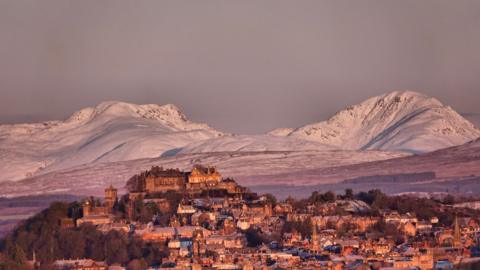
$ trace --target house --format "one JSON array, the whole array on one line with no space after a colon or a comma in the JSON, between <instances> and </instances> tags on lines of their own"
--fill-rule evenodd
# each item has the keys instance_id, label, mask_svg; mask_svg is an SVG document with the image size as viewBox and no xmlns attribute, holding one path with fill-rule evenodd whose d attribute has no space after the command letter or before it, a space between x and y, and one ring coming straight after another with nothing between
<instances>
[{"instance_id":1,"label":"house","mask_svg":"<svg viewBox=\"0 0 480 270\"><path fill-rule=\"evenodd\" d=\"M191 172L189 173L188 178L188 183L191 184L200 184L210 182L215 182L217 183L221 181L222 177L222 175L217 171L215 167L207 167L199 165L195 165Z\"/></svg>"},{"instance_id":2,"label":"house","mask_svg":"<svg viewBox=\"0 0 480 270\"><path fill-rule=\"evenodd\" d=\"M102 214L104 215L96 215L84 216L83 218L77 219L76 224L77 222L77 226L79 226L85 223L89 223L93 225L100 225L109 224L113 222L113 218L111 215L107 214Z\"/></svg>"},{"instance_id":3,"label":"house","mask_svg":"<svg viewBox=\"0 0 480 270\"><path fill-rule=\"evenodd\" d=\"M411 236L415 236L416 234L417 229L414 223L410 222L408 222L401 225L401 229L406 235Z\"/></svg>"},{"instance_id":4,"label":"house","mask_svg":"<svg viewBox=\"0 0 480 270\"><path fill-rule=\"evenodd\" d=\"M197 210L191 205L189 205L179 204L177 210L177 214L194 214Z\"/></svg>"},{"instance_id":5,"label":"house","mask_svg":"<svg viewBox=\"0 0 480 270\"><path fill-rule=\"evenodd\" d=\"M293 208L291 204L287 203L278 203L274 208L274 213L277 215L284 215L289 214L293 212Z\"/></svg>"},{"instance_id":6,"label":"house","mask_svg":"<svg viewBox=\"0 0 480 270\"><path fill-rule=\"evenodd\" d=\"M415 225L418 232L427 233L431 232L432 228L432 223L428 221L420 221L415 224Z\"/></svg>"},{"instance_id":7,"label":"house","mask_svg":"<svg viewBox=\"0 0 480 270\"><path fill-rule=\"evenodd\" d=\"M195 231L200 230L202 231L204 235L210 235L211 232L199 226L191 226L169 227L165 227L151 226L151 225L146 228L142 230L136 230L135 233L140 236L143 240L147 241L156 242L162 242L173 239L178 238L192 238Z\"/></svg>"},{"instance_id":8,"label":"house","mask_svg":"<svg viewBox=\"0 0 480 270\"><path fill-rule=\"evenodd\" d=\"M240 249L242 248L246 245L246 241L245 237L241 234L233 234L229 235L211 235L205 238L207 247L207 249L216 249L215 246L224 249Z\"/></svg>"},{"instance_id":9,"label":"house","mask_svg":"<svg viewBox=\"0 0 480 270\"><path fill-rule=\"evenodd\" d=\"M58 260L53 263L53 267L56 269L63 270L107 270L108 266L103 262L99 262L89 259L78 259L76 260Z\"/></svg>"}]
</instances>

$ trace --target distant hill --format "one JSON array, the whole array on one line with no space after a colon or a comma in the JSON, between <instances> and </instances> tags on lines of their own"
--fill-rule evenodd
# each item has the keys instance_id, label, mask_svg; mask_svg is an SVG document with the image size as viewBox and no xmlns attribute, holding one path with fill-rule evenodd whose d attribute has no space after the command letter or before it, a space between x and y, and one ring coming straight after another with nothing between
<instances>
[{"instance_id":1,"label":"distant hill","mask_svg":"<svg viewBox=\"0 0 480 270\"><path fill-rule=\"evenodd\" d=\"M206 124L192 122L175 106L170 104L161 106L155 104L139 105L114 101L101 103L97 106L80 110L64 121L52 121L40 123L0 125L0 181L16 181L48 173L79 167L114 162L163 157L187 156L193 154L211 155L215 153L230 153L226 155L214 155L228 160L214 160L219 163L226 162L237 154L251 156L255 154L264 155L268 152L285 152L308 156L308 152L315 152L323 158L336 160L338 164L351 164L352 160L363 162L390 158L406 155L398 153L423 153L462 144L479 137L480 133L472 124L449 107L443 105L436 99L411 91L398 91L374 97L339 112L326 121L313 124L294 129L284 128L273 130L267 134L251 135L239 135L227 134L216 130ZM349 151L357 151L354 158L349 157ZM287 159L283 166L289 168L291 160ZM357 152L366 150L380 150L361 154ZM340 155L346 160L338 160ZM340 154L336 151L346 151Z\"/></svg>"},{"instance_id":2,"label":"distant hill","mask_svg":"<svg viewBox=\"0 0 480 270\"><path fill-rule=\"evenodd\" d=\"M379 188L389 193L410 192L444 192L448 191L465 194L480 194L480 139L463 145L447 148L424 154L414 155L371 150L365 151L330 150L319 151L229 152L199 153L179 154L175 156L83 165L34 177L13 183L0 183L0 196L21 196L37 194L102 194L104 187L111 184L121 189L132 175L157 165L167 168L186 169L197 163L215 165L224 176L234 178L242 185L250 187L253 191L273 193L283 198L289 195L298 196L306 196L314 190L329 190L342 191L346 188L365 189Z\"/></svg>"},{"instance_id":3,"label":"distant hill","mask_svg":"<svg viewBox=\"0 0 480 270\"><path fill-rule=\"evenodd\" d=\"M444 105L436 99L416 92L408 91L396 91L391 93L371 98L363 102L340 111L326 121L307 125L290 131L288 129L274 130L269 134L299 138L318 142L329 145L336 146L342 149L357 150L369 149L395 151L405 151L415 153L423 153L465 143L480 137L480 131L471 123L451 108Z\"/></svg>"}]
</instances>

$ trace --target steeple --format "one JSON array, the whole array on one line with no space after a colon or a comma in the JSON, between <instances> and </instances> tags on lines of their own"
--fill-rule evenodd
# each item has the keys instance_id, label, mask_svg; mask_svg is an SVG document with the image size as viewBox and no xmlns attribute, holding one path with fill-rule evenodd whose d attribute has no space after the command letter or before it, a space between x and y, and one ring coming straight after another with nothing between
<instances>
[{"instance_id":1,"label":"steeple","mask_svg":"<svg viewBox=\"0 0 480 270\"><path fill-rule=\"evenodd\" d=\"M459 247L461 244L461 233L459 224L457 215L455 218L454 225L454 245L455 247Z\"/></svg>"},{"instance_id":2,"label":"steeple","mask_svg":"<svg viewBox=\"0 0 480 270\"><path fill-rule=\"evenodd\" d=\"M312 248L314 251L318 251L319 250L318 241L317 226L314 221L313 223L312 221L312 233L311 242Z\"/></svg>"}]
</instances>

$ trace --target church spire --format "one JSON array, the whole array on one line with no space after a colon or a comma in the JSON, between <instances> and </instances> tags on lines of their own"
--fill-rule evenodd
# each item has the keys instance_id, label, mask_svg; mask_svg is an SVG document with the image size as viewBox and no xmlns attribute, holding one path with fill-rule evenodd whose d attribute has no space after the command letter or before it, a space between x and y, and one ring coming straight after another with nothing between
<instances>
[{"instance_id":1,"label":"church spire","mask_svg":"<svg viewBox=\"0 0 480 270\"><path fill-rule=\"evenodd\" d=\"M318 245L318 241L317 226L313 220L312 223L312 235L311 240L312 248L314 251L318 251L319 247Z\"/></svg>"},{"instance_id":2,"label":"church spire","mask_svg":"<svg viewBox=\"0 0 480 270\"><path fill-rule=\"evenodd\" d=\"M461 243L461 233L459 224L457 215L455 218L454 225L454 245L455 247L459 247Z\"/></svg>"}]
</instances>

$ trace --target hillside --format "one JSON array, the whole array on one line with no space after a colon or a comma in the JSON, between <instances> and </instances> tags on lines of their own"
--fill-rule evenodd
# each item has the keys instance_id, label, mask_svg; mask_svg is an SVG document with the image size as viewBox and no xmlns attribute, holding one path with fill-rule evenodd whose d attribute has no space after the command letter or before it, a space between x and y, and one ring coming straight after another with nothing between
<instances>
[{"instance_id":1,"label":"hillside","mask_svg":"<svg viewBox=\"0 0 480 270\"><path fill-rule=\"evenodd\" d=\"M122 188L127 179L138 171L146 170L153 166L186 169L197 163L217 166L224 176L233 177L241 184L260 192L269 192L284 197L290 195L304 196L314 190L332 190L341 191L348 187L360 190L379 188L389 193L408 192L451 192L480 194L480 139L466 144L419 155L410 155L381 151L351 151L341 150L319 151L237 152L225 152L184 154L168 157L84 165L49 173L14 183L0 183L0 196L16 196L44 194L101 194L105 186L111 184ZM368 182L348 180L366 178ZM413 175L412 179L396 176ZM426 173L429 177L414 178ZM384 179L392 179L396 180L383 183Z\"/></svg>"},{"instance_id":2,"label":"hillside","mask_svg":"<svg viewBox=\"0 0 480 270\"><path fill-rule=\"evenodd\" d=\"M357 190L367 190L373 188L379 188L386 192L392 193L407 192L451 192L461 194L480 194L480 139L458 146L447 148L423 154L376 161L304 170L287 173L278 173L267 175L244 177L242 183L247 186L262 183L266 189L274 189L285 194L308 193L310 189L331 190L342 190L347 187ZM415 180L415 177L398 177L408 175L417 176L434 173L434 178L428 177L422 180ZM352 181L352 179L363 179L369 181Z\"/></svg>"},{"instance_id":3,"label":"hillside","mask_svg":"<svg viewBox=\"0 0 480 270\"><path fill-rule=\"evenodd\" d=\"M423 153L462 144L480 137L480 130L448 106L444 106L441 102L434 98L413 91L396 91L391 93L371 98L359 104L340 111L326 121L307 125L288 132L288 129L274 130L270 134L299 138L314 141L348 150L362 150L369 149L393 151L403 151L415 153Z\"/></svg>"},{"instance_id":4,"label":"hillside","mask_svg":"<svg viewBox=\"0 0 480 270\"><path fill-rule=\"evenodd\" d=\"M405 156L407 154L381 151L315 151L260 151L218 152L179 154L174 156L142 159L125 161L87 164L52 172L15 182L6 182L0 183L0 197L4 196L9 197L44 194L74 194L79 195L102 194L105 187L111 184L121 189L129 178L140 171L148 170L153 166L162 166L166 168L177 168L184 170L191 168L194 164L214 165L226 177L234 177L240 184L245 183L251 186L272 183L260 181L253 183L247 180L254 176L271 175L294 172L299 173L310 170L335 166L355 164L371 161L388 159ZM303 180L299 177L290 183L297 185L303 185ZM273 184L276 179L272 179Z\"/></svg>"},{"instance_id":5,"label":"hillside","mask_svg":"<svg viewBox=\"0 0 480 270\"><path fill-rule=\"evenodd\" d=\"M283 137L267 135L236 135L234 136L228 136L200 141L189 144L183 148L178 152L179 154L200 153L225 152L253 152L276 151L298 151L321 150L334 150L339 148L327 145L317 142L300 139L292 137Z\"/></svg>"}]
</instances>

